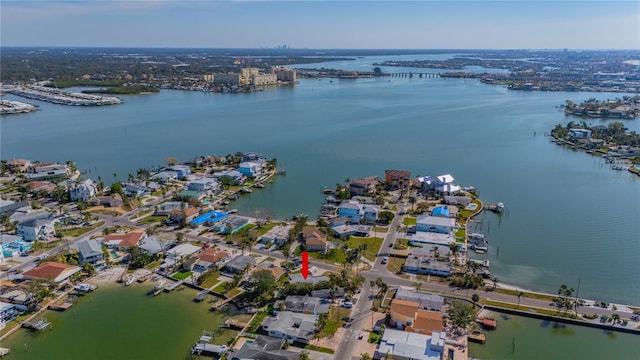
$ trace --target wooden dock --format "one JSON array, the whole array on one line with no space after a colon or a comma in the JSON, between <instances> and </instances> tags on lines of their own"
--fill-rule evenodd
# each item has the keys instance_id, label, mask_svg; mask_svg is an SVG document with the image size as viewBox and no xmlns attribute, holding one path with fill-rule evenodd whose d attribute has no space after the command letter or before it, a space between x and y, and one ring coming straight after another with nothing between
<instances>
[{"instance_id":1,"label":"wooden dock","mask_svg":"<svg viewBox=\"0 0 640 360\"><path fill-rule=\"evenodd\" d=\"M173 291L174 290L184 283L184 282L182 279L181 281L175 282L165 287L164 286L164 291L169 292Z\"/></svg>"},{"instance_id":2,"label":"wooden dock","mask_svg":"<svg viewBox=\"0 0 640 360\"><path fill-rule=\"evenodd\" d=\"M73 304L70 302L66 302L61 304L55 305L57 304L52 304L48 305L48 309L56 311L64 311L71 307Z\"/></svg>"},{"instance_id":3,"label":"wooden dock","mask_svg":"<svg viewBox=\"0 0 640 360\"><path fill-rule=\"evenodd\" d=\"M210 290L206 289L199 292L194 299L195 302L200 302L204 300L209 293L209 291Z\"/></svg>"},{"instance_id":4,"label":"wooden dock","mask_svg":"<svg viewBox=\"0 0 640 360\"><path fill-rule=\"evenodd\" d=\"M468 335L469 342L470 341L483 344L486 342L486 335L482 333L478 332L473 332Z\"/></svg>"},{"instance_id":5,"label":"wooden dock","mask_svg":"<svg viewBox=\"0 0 640 360\"><path fill-rule=\"evenodd\" d=\"M232 319L228 319L222 324L221 325L222 328L228 328L236 330L242 330L249 324Z\"/></svg>"},{"instance_id":6,"label":"wooden dock","mask_svg":"<svg viewBox=\"0 0 640 360\"><path fill-rule=\"evenodd\" d=\"M210 309L212 311L214 311L218 309L224 305L228 303L233 299L231 298L227 298L229 299L222 300L212 305Z\"/></svg>"}]
</instances>

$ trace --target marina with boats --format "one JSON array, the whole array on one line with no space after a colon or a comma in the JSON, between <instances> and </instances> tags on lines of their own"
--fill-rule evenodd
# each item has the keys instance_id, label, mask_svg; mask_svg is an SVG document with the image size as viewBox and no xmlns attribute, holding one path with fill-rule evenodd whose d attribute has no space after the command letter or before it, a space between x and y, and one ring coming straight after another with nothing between
<instances>
[{"instance_id":1,"label":"marina with boats","mask_svg":"<svg viewBox=\"0 0 640 360\"><path fill-rule=\"evenodd\" d=\"M122 100L116 97L109 97L92 95L65 91L57 89L34 85L24 86L12 86L6 85L2 87L2 91L10 94L34 100L37 100L51 103L72 106L90 106L113 105L122 103Z\"/></svg>"}]
</instances>

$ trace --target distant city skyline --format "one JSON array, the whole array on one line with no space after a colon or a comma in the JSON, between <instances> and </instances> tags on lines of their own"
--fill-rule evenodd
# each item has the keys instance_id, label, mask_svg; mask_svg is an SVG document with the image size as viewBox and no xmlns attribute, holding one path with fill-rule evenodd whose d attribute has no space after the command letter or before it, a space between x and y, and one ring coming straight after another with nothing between
<instances>
[{"instance_id":1,"label":"distant city skyline","mask_svg":"<svg viewBox=\"0 0 640 360\"><path fill-rule=\"evenodd\" d=\"M565 1L557 2L535 1L411 1L407 2L361 1L189 1L104 0L100 1L17 1L3 0L0 4L0 45L6 46L154 47L185 48L257 48L285 46L290 48L329 49L631 49L640 49L640 1Z\"/></svg>"}]
</instances>

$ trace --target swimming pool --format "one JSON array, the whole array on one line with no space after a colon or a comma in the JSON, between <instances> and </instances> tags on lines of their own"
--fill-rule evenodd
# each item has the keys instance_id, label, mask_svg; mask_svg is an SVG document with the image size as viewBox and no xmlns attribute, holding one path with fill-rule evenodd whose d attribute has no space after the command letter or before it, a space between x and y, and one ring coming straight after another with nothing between
<instances>
[{"instance_id":1,"label":"swimming pool","mask_svg":"<svg viewBox=\"0 0 640 360\"><path fill-rule=\"evenodd\" d=\"M470 210L472 210L472 211L477 209L478 205L474 203L470 203L467 208Z\"/></svg>"}]
</instances>

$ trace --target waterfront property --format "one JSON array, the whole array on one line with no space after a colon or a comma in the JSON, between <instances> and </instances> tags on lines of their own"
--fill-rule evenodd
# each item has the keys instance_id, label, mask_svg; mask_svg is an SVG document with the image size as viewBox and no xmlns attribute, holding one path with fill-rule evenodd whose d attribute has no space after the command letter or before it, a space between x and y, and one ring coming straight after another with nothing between
<instances>
[{"instance_id":1,"label":"waterfront property","mask_svg":"<svg viewBox=\"0 0 640 360\"><path fill-rule=\"evenodd\" d=\"M425 232L416 232L416 234L412 235L409 241L409 245L416 246L427 247L431 245L449 246L449 244L456 242L455 238L449 233ZM458 244L460 248L464 244Z\"/></svg>"},{"instance_id":2,"label":"waterfront property","mask_svg":"<svg viewBox=\"0 0 640 360\"><path fill-rule=\"evenodd\" d=\"M32 246L32 242L25 242L22 236L16 235L4 234L0 234L0 241L2 256L5 258L10 258L18 255L23 252L27 252Z\"/></svg>"},{"instance_id":3,"label":"waterfront property","mask_svg":"<svg viewBox=\"0 0 640 360\"><path fill-rule=\"evenodd\" d=\"M105 236L102 242L107 248L114 249L118 249L123 250L129 247L137 246L139 243L146 235L143 231L134 231L133 232L123 233L116 233Z\"/></svg>"},{"instance_id":4,"label":"waterfront property","mask_svg":"<svg viewBox=\"0 0 640 360\"><path fill-rule=\"evenodd\" d=\"M444 298L442 296L434 294L417 292L413 290L403 288L399 288L396 293L395 297L396 299L412 301L418 303L421 309L437 311L442 311L444 302Z\"/></svg>"},{"instance_id":5,"label":"waterfront property","mask_svg":"<svg viewBox=\"0 0 640 360\"><path fill-rule=\"evenodd\" d=\"M381 208L377 205L363 204L355 200L345 200L339 205L338 210L338 216L348 219L349 222L353 224L366 223L371 223L376 221Z\"/></svg>"},{"instance_id":6,"label":"waterfront property","mask_svg":"<svg viewBox=\"0 0 640 360\"><path fill-rule=\"evenodd\" d=\"M410 171L402 170L385 170L385 187L390 190L405 190L409 188L410 184L410 179L411 175Z\"/></svg>"},{"instance_id":7,"label":"waterfront property","mask_svg":"<svg viewBox=\"0 0 640 360\"><path fill-rule=\"evenodd\" d=\"M71 201L88 201L92 199L96 195L97 191L97 185L91 179L87 179L82 182L71 187L69 191Z\"/></svg>"},{"instance_id":8,"label":"waterfront property","mask_svg":"<svg viewBox=\"0 0 640 360\"><path fill-rule=\"evenodd\" d=\"M289 239L289 232L294 226L290 225L281 226L283 225L277 225L271 229L266 233L258 238L259 241L265 243L273 243L278 245L288 241Z\"/></svg>"},{"instance_id":9,"label":"waterfront property","mask_svg":"<svg viewBox=\"0 0 640 360\"><path fill-rule=\"evenodd\" d=\"M215 231L222 234L232 234L238 231L243 228L249 224L249 218L243 217L236 215L231 215L227 217L214 224L212 228Z\"/></svg>"},{"instance_id":10,"label":"waterfront property","mask_svg":"<svg viewBox=\"0 0 640 360\"><path fill-rule=\"evenodd\" d=\"M388 354L394 359L433 360L440 360L444 354L445 340L445 333L441 332L435 332L431 335L426 335L414 333L391 329L386 329L383 335L374 357L378 359L383 358Z\"/></svg>"},{"instance_id":11,"label":"waterfront property","mask_svg":"<svg viewBox=\"0 0 640 360\"><path fill-rule=\"evenodd\" d=\"M305 249L308 251L318 251L323 252L327 251L328 243L326 236L315 227L305 226L300 234L301 238L305 245Z\"/></svg>"},{"instance_id":12,"label":"waterfront property","mask_svg":"<svg viewBox=\"0 0 640 360\"><path fill-rule=\"evenodd\" d=\"M442 332L444 327L443 313L439 312L424 310L420 308L420 303L406 300L394 299L391 304L390 309L391 325L399 329L403 329L408 332L430 335L434 332Z\"/></svg>"},{"instance_id":13,"label":"waterfront property","mask_svg":"<svg viewBox=\"0 0 640 360\"><path fill-rule=\"evenodd\" d=\"M296 313L288 311L280 311L274 316L270 316L265 319L262 324L262 329L267 332L269 336L284 339L290 343L296 342L307 343L313 338L316 329L315 326L318 319L318 315Z\"/></svg>"},{"instance_id":14,"label":"waterfront property","mask_svg":"<svg viewBox=\"0 0 640 360\"><path fill-rule=\"evenodd\" d=\"M0 329L3 329L5 326L5 324L11 321L19 315L19 311L15 304L10 303L0 302Z\"/></svg>"},{"instance_id":15,"label":"waterfront property","mask_svg":"<svg viewBox=\"0 0 640 360\"><path fill-rule=\"evenodd\" d=\"M231 360L259 359L296 360L300 359L300 353L282 349L286 340L273 337L261 335L258 335L252 342L245 341L241 348L231 355Z\"/></svg>"},{"instance_id":16,"label":"waterfront property","mask_svg":"<svg viewBox=\"0 0 640 360\"><path fill-rule=\"evenodd\" d=\"M329 309L331 302L325 299L319 297L290 295L283 300L277 300L273 306L274 310L280 311L280 306L284 306L284 311L288 311L298 313L318 315L320 314L329 312Z\"/></svg>"},{"instance_id":17,"label":"waterfront property","mask_svg":"<svg viewBox=\"0 0 640 360\"><path fill-rule=\"evenodd\" d=\"M447 234L451 233L455 227L455 219L431 216L427 215L422 215L424 216L419 216L416 220L416 231L427 232L431 232Z\"/></svg>"},{"instance_id":18,"label":"waterfront property","mask_svg":"<svg viewBox=\"0 0 640 360\"><path fill-rule=\"evenodd\" d=\"M97 264L103 262L104 254L100 245L97 240L91 239L87 239L79 242L77 245L79 257L80 265L82 265L85 263Z\"/></svg>"},{"instance_id":19,"label":"waterfront property","mask_svg":"<svg viewBox=\"0 0 640 360\"><path fill-rule=\"evenodd\" d=\"M227 213L216 211L211 211L197 217L190 221L190 224L195 226L202 225L212 225L225 218L229 216Z\"/></svg>"},{"instance_id":20,"label":"waterfront property","mask_svg":"<svg viewBox=\"0 0 640 360\"><path fill-rule=\"evenodd\" d=\"M23 273L25 278L51 281L57 284L61 284L74 274L81 271L81 268L77 266L53 262L45 262L36 267Z\"/></svg>"},{"instance_id":21,"label":"waterfront property","mask_svg":"<svg viewBox=\"0 0 640 360\"><path fill-rule=\"evenodd\" d=\"M237 255L229 260L225 265L224 269L228 272L234 274L240 274L244 272L248 268L250 268L255 265L256 261L254 258L247 256L241 255Z\"/></svg>"}]
</instances>

